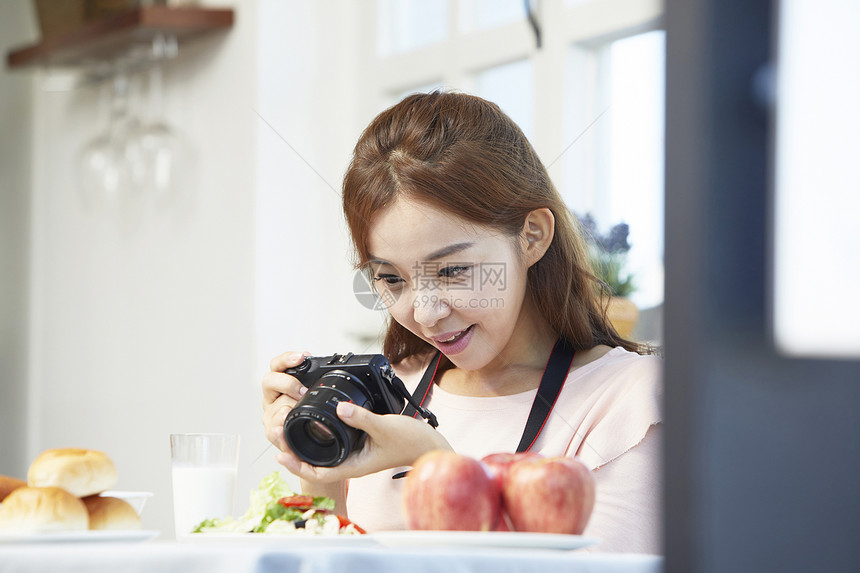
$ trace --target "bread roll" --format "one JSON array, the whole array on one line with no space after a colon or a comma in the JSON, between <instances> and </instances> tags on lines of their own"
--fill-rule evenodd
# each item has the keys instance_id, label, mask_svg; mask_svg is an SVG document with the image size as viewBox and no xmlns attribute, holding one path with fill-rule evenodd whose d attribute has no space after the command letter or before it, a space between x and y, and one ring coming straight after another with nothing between
<instances>
[{"instance_id":1,"label":"bread roll","mask_svg":"<svg viewBox=\"0 0 860 573\"><path fill-rule=\"evenodd\" d=\"M89 513L89 530L141 530L141 519L132 506L123 500L117 498L94 495L82 499Z\"/></svg>"},{"instance_id":2,"label":"bread roll","mask_svg":"<svg viewBox=\"0 0 860 573\"><path fill-rule=\"evenodd\" d=\"M115 486L117 482L117 471L112 461L102 451L68 448L47 450L38 456L30 466L28 474L28 485L32 487L61 487L79 498L103 492Z\"/></svg>"},{"instance_id":3,"label":"bread roll","mask_svg":"<svg viewBox=\"0 0 860 573\"><path fill-rule=\"evenodd\" d=\"M12 492L0 505L0 530L20 532L47 532L87 530L89 521L87 509L82 500L63 489L54 487L41 488L23 487Z\"/></svg>"},{"instance_id":4,"label":"bread roll","mask_svg":"<svg viewBox=\"0 0 860 573\"><path fill-rule=\"evenodd\" d=\"M16 489L27 486L27 482L16 478L0 475L0 502L2 502L10 493Z\"/></svg>"}]
</instances>

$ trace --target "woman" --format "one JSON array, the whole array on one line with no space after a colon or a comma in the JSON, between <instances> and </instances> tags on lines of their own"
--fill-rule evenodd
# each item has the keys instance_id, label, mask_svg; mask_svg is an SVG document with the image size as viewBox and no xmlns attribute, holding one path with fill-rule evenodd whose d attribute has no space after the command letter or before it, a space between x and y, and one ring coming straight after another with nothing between
<instances>
[{"instance_id":1,"label":"woman","mask_svg":"<svg viewBox=\"0 0 860 573\"><path fill-rule=\"evenodd\" d=\"M350 518L371 531L405 527L400 508L400 480L391 479L428 450L447 449L479 458L489 453L515 450L520 442L533 441L529 449L550 456L577 456L593 469L597 485L596 505L585 534L601 538L600 551L660 552L660 360L635 343L621 338L606 320L600 285L590 268L582 237L537 155L520 130L496 105L465 94L435 92L410 96L375 118L359 139L343 185L343 206L361 268L367 269L390 315L383 351L411 392L422 378L430 385L424 405L439 418L438 432L418 419L400 415L381 416L347 403L338 404L338 417L369 435L365 446L336 468L317 468L300 461L287 447L282 434L284 418L306 389L283 371L301 362L303 353L291 352L276 357L263 381L264 420L269 438L280 450L277 461L302 479L304 492L333 497ZM536 438L521 437L551 358L563 363L556 397Z\"/></svg>"}]
</instances>

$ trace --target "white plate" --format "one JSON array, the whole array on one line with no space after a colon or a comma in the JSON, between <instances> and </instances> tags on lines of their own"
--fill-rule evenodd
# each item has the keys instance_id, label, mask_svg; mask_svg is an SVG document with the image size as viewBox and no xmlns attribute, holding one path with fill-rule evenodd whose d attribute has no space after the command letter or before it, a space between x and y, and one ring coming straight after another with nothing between
<instances>
[{"instance_id":1,"label":"white plate","mask_svg":"<svg viewBox=\"0 0 860 573\"><path fill-rule=\"evenodd\" d=\"M239 533L194 533L176 537L178 541L192 543L208 543L277 544L281 546L294 545L313 547L322 546L363 546L376 544L371 535L328 535L294 534Z\"/></svg>"},{"instance_id":2,"label":"white plate","mask_svg":"<svg viewBox=\"0 0 860 573\"><path fill-rule=\"evenodd\" d=\"M90 531L49 532L41 533L22 533L0 532L0 544L39 543L80 543L127 542L125 543L147 541L155 538L159 535L159 531L149 530L95 530Z\"/></svg>"},{"instance_id":3,"label":"white plate","mask_svg":"<svg viewBox=\"0 0 860 573\"><path fill-rule=\"evenodd\" d=\"M537 549L572 550L596 544L600 539L576 535L518 532L442 531L389 531L374 533L370 535L381 544L391 546L449 546L480 547L502 549Z\"/></svg>"}]
</instances>

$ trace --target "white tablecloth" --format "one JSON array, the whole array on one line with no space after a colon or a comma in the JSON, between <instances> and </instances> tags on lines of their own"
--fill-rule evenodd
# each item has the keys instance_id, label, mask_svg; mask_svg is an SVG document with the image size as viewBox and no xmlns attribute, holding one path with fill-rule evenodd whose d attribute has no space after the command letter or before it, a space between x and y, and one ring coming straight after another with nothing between
<instances>
[{"instance_id":1,"label":"white tablecloth","mask_svg":"<svg viewBox=\"0 0 860 573\"><path fill-rule=\"evenodd\" d=\"M421 547L298 547L280 548L271 544L204 544L158 541L132 544L122 543L10 544L0 546L0 573L26 572L75 573L121 572L148 573L347 573L351 572L374 573L468 573L548 573L557 571L592 573L658 573L662 571L663 559L654 555L600 554L572 551Z\"/></svg>"}]
</instances>

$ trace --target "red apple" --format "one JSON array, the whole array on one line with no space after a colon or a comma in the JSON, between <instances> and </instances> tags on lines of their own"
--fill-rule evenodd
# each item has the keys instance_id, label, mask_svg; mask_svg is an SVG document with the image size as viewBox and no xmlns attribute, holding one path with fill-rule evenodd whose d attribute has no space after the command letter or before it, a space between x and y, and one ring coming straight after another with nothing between
<instances>
[{"instance_id":1,"label":"red apple","mask_svg":"<svg viewBox=\"0 0 860 573\"><path fill-rule=\"evenodd\" d=\"M516 462L510 467L503 489L503 500L506 513L514 530L521 531L552 533L580 534L584 531L594 506L595 498L595 481L591 472L584 463L576 459L561 457L528 459Z\"/></svg>"},{"instance_id":2,"label":"red apple","mask_svg":"<svg viewBox=\"0 0 860 573\"><path fill-rule=\"evenodd\" d=\"M404 481L402 496L403 508L408 528L415 530L470 530L489 531L495 527L501 516L501 496L499 488L484 464L472 458L445 451L434 451L422 455L416 462Z\"/></svg>"},{"instance_id":3,"label":"red apple","mask_svg":"<svg viewBox=\"0 0 860 573\"><path fill-rule=\"evenodd\" d=\"M510 468L516 462L525 459L535 459L543 457L539 453L533 452L518 452L516 453L495 453L486 455L481 460L489 469L501 490Z\"/></svg>"},{"instance_id":4,"label":"red apple","mask_svg":"<svg viewBox=\"0 0 860 573\"><path fill-rule=\"evenodd\" d=\"M502 490L510 468L515 462L525 459L535 459L543 457L535 452L518 452L516 453L495 453L486 455L481 461L488 467L500 491ZM497 531L510 531L511 528L503 507L503 514L499 520L494 530Z\"/></svg>"}]
</instances>

